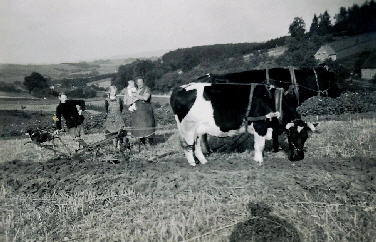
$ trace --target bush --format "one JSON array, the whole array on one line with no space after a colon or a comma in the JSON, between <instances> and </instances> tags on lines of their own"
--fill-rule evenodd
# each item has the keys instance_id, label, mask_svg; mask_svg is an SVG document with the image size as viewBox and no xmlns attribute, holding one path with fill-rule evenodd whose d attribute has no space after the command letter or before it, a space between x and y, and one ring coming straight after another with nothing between
<instances>
[{"instance_id":1,"label":"bush","mask_svg":"<svg viewBox=\"0 0 376 242\"><path fill-rule=\"evenodd\" d=\"M358 113L376 111L376 92L344 92L340 97L335 99L331 98L315 96L305 101L302 105L297 108L297 110L302 116L313 115L337 115L345 113Z\"/></svg>"},{"instance_id":2,"label":"bush","mask_svg":"<svg viewBox=\"0 0 376 242\"><path fill-rule=\"evenodd\" d=\"M9 84L4 83L6 82L0 81L0 91L7 92L14 92L18 93L22 91L19 89L17 89L17 87L15 85Z\"/></svg>"},{"instance_id":3,"label":"bush","mask_svg":"<svg viewBox=\"0 0 376 242\"><path fill-rule=\"evenodd\" d=\"M96 91L89 88L77 88L77 89L70 91L69 91L65 94L68 94L66 95L72 98L89 98L96 97L97 93Z\"/></svg>"}]
</instances>

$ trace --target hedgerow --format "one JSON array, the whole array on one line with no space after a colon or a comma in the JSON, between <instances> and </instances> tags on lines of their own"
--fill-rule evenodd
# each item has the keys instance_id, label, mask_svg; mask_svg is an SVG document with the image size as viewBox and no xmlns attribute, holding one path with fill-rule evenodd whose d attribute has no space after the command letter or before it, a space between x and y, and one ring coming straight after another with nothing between
<instances>
[{"instance_id":1,"label":"hedgerow","mask_svg":"<svg viewBox=\"0 0 376 242\"><path fill-rule=\"evenodd\" d=\"M344 92L340 97L336 98L321 97L317 96L312 97L305 101L302 105L297 108L297 110L302 116L313 115L337 115L347 113L355 113L372 112L376 112L376 92Z\"/></svg>"}]
</instances>

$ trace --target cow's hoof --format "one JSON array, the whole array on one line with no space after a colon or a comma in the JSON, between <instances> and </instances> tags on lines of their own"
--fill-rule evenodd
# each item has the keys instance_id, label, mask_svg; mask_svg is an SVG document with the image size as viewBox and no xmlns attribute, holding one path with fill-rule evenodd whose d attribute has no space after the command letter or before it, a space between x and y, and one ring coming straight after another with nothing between
<instances>
[{"instance_id":1,"label":"cow's hoof","mask_svg":"<svg viewBox=\"0 0 376 242\"><path fill-rule=\"evenodd\" d=\"M192 166L196 166L196 163L188 163Z\"/></svg>"}]
</instances>

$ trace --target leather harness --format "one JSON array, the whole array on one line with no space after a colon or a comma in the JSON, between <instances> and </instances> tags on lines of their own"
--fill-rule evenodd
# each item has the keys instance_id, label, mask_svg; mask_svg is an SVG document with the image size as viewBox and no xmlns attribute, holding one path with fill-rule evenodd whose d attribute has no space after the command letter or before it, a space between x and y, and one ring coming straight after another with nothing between
<instances>
[{"instance_id":1,"label":"leather harness","mask_svg":"<svg viewBox=\"0 0 376 242\"><path fill-rule=\"evenodd\" d=\"M283 88L276 88L274 97L276 112L271 113L266 115L255 117L248 117L248 116L250 112L253 99L253 94L256 86L262 85L266 88L269 88L270 86L262 84L254 83L252 83L250 89L249 100L246 112L246 117L244 118L243 125L246 129L247 131L248 122L260 121L273 118L277 116L281 122L282 118L282 104L283 92Z\"/></svg>"}]
</instances>

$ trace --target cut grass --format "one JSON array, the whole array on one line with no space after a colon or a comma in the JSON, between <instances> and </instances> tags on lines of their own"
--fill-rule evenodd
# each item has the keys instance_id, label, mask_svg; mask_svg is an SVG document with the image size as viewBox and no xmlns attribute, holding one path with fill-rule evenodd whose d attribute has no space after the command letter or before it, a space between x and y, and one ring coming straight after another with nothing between
<instances>
[{"instance_id":1,"label":"cut grass","mask_svg":"<svg viewBox=\"0 0 376 242\"><path fill-rule=\"evenodd\" d=\"M56 160L46 160L36 161L36 157L27 156L32 150L22 145L24 140L1 140L1 151L3 155L0 197L0 214L1 240L6 241L229 241L237 236L248 235L255 241L262 241L262 235L253 232L252 227L273 228L277 225L288 230L297 237L280 238L281 241L376 241L376 186L374 182L376 175L374 168L375 156L375 117L351 119L346 121L321 121L318 127L319 133L313 133L307 142L306 160L290 164L285 153L265 151L265 164L261 167L252 161L253 154L252 141L245 141L250 149L224 148L208 157L208 164L191 168L185 158L175 131L163 130L156 135L162 140L151 149L142 148L140 153L135 153L127 160L115 165L100 161ZM88 144L104 138L101 134L87 135ZM250 229L249 234L241 234L240 225L246 223ZM215 145L227 142L226 146L231 146L227 139L213 140ZM268 212L253 211L251 207L265 207ZM14 154L14 147L24 147ZM68 137L63 137L68 144Z\"/></svg>"}]
</instances>

